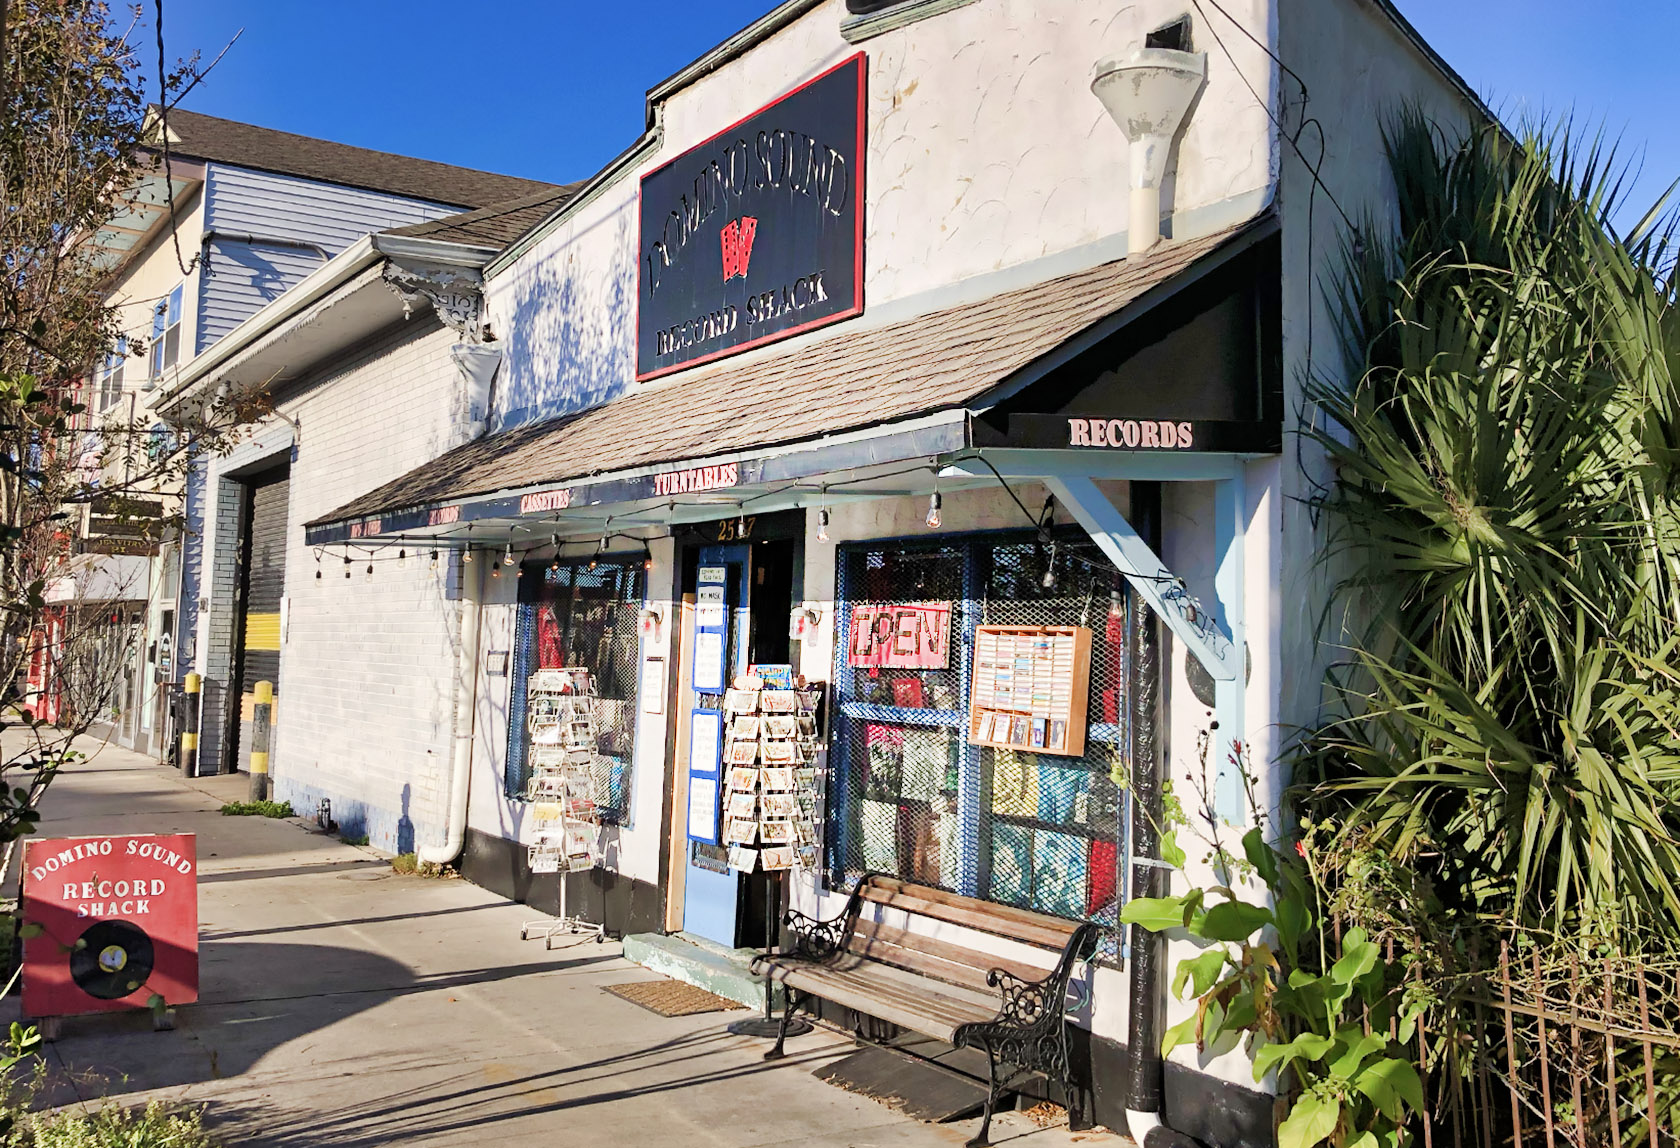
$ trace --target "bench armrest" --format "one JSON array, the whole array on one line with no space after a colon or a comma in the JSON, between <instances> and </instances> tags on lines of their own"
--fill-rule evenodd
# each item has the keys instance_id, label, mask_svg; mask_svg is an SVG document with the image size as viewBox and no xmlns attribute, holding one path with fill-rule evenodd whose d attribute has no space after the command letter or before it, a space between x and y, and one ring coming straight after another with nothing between
<instances>
[{"instance_id":1,"label":"bench armrest","mask_svg":"<svg viewBox=\"0 0 1680 1148\"><path fill-rule=\"evenodd\" d=\"M1100 926L1086 922L1075 931L1054 967L1038 980L1027 979L1000 967L987 971L987 985L1000 990L1001 999L998 1015L988 1022L964 1025L957 1030L954 1044L961 1048L970 1040L981 1041L1006 1036L1020 1038L1027 1031L1050 1025L1059 1032L1069 983L1075 964L1094 955L1101 933Z\"/></svg>"},{"instance_id":2,"label":"bench armrest","mask_svg":"<svg viewBox=\"0 0 1680 1148\"><path fill-rule=\"evenodd\" d=\"M839 913L827 920L820 920L794 909L784 910L782 921L791 932L791 944L785 951L776 947L762 956L754 959L753 964L772 955L818 962L828 960L846 949L861 909L863 891L874 874L865 873L856 883L845 905Z\"/></svg>"}]
</instances>

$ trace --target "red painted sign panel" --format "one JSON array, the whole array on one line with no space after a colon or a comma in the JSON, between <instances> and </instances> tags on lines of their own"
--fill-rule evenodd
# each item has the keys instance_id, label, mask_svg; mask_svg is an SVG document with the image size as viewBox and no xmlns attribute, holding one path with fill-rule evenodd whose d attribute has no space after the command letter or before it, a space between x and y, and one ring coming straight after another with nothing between
<instances>
[{"instance_id":1,"label":"red painted sign panel","mask_svg":"<svg viewBox=\"0 0 1680 1148\"><path fill-rule=\"evenodd\" d=\"M23 1011L36 1018L147 1006L155 993L171 1007L198 999L198 927L196 841L194 834L26 839L23 862L23 920L25 925Z\"/></svg>"},{"instance_id":2,"label":"red painted sign panel","mask_svg":"<svg viewBox=\"0 0 1680 1148\"><path fill-rule=\"evenodd\" d=\"M917 669L944 669L949 665L951 618L951 602L924 602L904 604L859 604L852 606L848 642L848 666Z\"/></svg>"}]
</instances>

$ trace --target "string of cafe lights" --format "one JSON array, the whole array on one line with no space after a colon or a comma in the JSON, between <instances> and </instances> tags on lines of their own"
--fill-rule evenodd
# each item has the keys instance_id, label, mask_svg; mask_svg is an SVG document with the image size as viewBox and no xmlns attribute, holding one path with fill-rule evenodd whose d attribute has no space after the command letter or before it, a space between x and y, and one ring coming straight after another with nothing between
<instances>
[{"instance_id":1,"label":"string of cafe lights","mask_svg":"<svg viewBox=\"0 0 1680 1148\"><path fill-rule=\"evenodd\" d=\"M925 463L876 474L824 483L817 488L819 498L816 541L829 542L830 511L825 498L831 489L923 472L933 474L935 484L923 521L931 531L943 527L943 498L937 484L941 467L935 458ZM1055 499L1051 494L1038 514L1032 513L996 467L981 454L973 458L987 468L1035 531L1035 546L1048 551L1041 586L1053 590L1057 583L1056 562L1060 544L1053 531ZM516 577L525 577L528 556L537 553L550 553L549 572L557 572L567 562L562 559L562 548L580 543L577 539L561 540L551 528L548 546L527 546L516 550L511 539L504 543L500 557L491 561L490 577L499 578L503 567L516 567ZM460 552L462 564L473 564L475 553L495 552L493 546L474 547L469 541L475 524L467 522L458 535L469 539L465 546L454 545L455 531L416 541L429 547L428 567L435 575L442 551ZM1096 561L1070 549L1064 557L1093 571L1115 570L1129 579L1176 586L1181 594L1189 590L1184 579L1179 576L1123 570L1109 560ZM607 555L614 538L641 544L644 568L651 569L652 557L647 538L611 530L612 516L607 517L586 567L593 571ZM375 561L395 561L398 570L406 567L407 547L400 545L394 560L378 554L390 548L345 543L343 559L344 578L350 579L354 562L349 553L356 549L367 557L364 580L373 582ZM754 503L792 491L812 489L796 482L743 498L736 505L739 531L744 535L746 510ZM321 565L325 547L315 547L317 581L324 577ZM525 529L540 530L542 524L533 524Z\"/></svg>"}]
</instances>

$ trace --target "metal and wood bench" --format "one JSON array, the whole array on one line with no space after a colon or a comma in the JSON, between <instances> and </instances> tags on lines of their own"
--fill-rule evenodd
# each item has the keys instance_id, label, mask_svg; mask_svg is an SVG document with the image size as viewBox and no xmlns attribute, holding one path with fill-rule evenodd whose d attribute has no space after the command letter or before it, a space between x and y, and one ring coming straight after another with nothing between
<instances>
[{"instance_id":1,"label":"metal and wood bench","mask_svg":"<svg viewBox=\"0 0 1680 1148\"><path fill-rule=\"evenodd\" d=\"M785 915L790 940L785 950L756 957L753 970L786 986L786 1002L777 1041L765 1059L781 1058L787 1029L796 1009L816 997L948 1044L985 1051L990 1079L982 1124L970 1147L988 1143L990 1121L1001 1093L1024 1073L1040 1073L1064 1087L1072 1128L1090 1127L1080 1089L1072 1078L1065 1011L1068 986L1075 965L1094 956L1101 928L972 898L878 874L867 874L858 881L840 915L823 922L791 909ZM864 916L865 905L902 912L908 925L918 918L993 934L1041 951L1045 964L1005 959Z\"/></svg>"}]
</instances>

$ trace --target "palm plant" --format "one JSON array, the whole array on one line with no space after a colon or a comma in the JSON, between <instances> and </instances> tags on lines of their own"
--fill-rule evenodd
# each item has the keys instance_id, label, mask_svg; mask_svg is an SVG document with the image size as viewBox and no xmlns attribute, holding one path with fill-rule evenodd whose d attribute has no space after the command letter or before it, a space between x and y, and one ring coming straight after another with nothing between
<instances>
[{"instance_id":1,"label":"palm plant","mask_svg":"<svg viewBox=\"0 0 1680 1148\"><path fill-rule=\"evenodd\" d=\"M1309 380L1309 398L1328 418L1312 434L1338 476L1319 499L1328 514L1348 658L1330 674L1339 714L1305 742L1299 766L1313 813L1423 871L1448 910L1478 918L1604 934L1637 913L1680 923L1680 675L1673 662L1680 635L1680 340L1669 257L1673 217L1654 210L1621 237L1610 226L1623 188L1612 148L1573 146L1568 127L1515 140L1489 127L1451 143L1419 113L1399 115L1385 138L1400 209L1393 239L1349 251L1340 295L1352 386Z\"/></svg>"}]
</instances>

